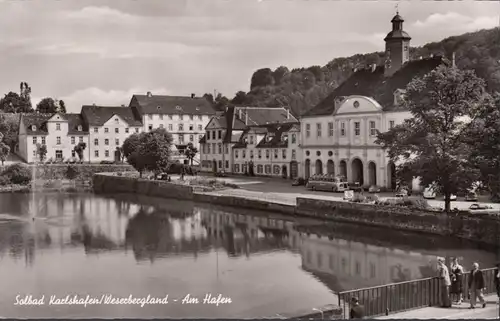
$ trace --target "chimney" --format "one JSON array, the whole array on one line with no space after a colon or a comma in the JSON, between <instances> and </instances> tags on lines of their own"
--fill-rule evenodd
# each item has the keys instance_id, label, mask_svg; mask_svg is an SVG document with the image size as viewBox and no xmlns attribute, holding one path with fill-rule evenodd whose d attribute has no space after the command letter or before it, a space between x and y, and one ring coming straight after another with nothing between
<instances>
[{"instance_id":1,"label":"chimney","mask_svg":"<svg viewBox=\"0 0 500 321\"><path fill-rule=\"evenodd\" d=\"M191 95L192 100L194 97L195 99L195 94L193 92Z\"/></svg>"},{"instance_id":2,"label":"chimney","mask_svg":"<svg viewBox=\"0 0 500 321\"><path fill-rule=\"evenodd\" d=\"M377 65L376 64L372 64L371 67L371 71L374 72L375 72L375 71L377 67Z\"/></svg>"},{"instance_id":3,"label":"chimney","mask_svg":"<svg viewBox=\"0 0 500 321\"><path fill-rule=\"evenodd\" d=\"M150 97L148 98L152 97L152 94L149 90L147 93L147 97Z\"/></svg>"},{"instance_id":4,"label":"chimney","mask_svg":"<svg viewBox=\"0 0 500 321\"><path fill-rule=\"evenodd\" d=\"M286 111L287 109L287 119L290 119L290 111L287 107Z\"/></svg>"},{"instance_id":5,"label":"chimney","mask_svg":"<svg viewBox=\"0 0 500 321\"><path fill-rule=\"evenodd\" d=\"M455 56L455 52L453 52L452 55L452 67L456 67Z\"/></svg>"}]
</instances>

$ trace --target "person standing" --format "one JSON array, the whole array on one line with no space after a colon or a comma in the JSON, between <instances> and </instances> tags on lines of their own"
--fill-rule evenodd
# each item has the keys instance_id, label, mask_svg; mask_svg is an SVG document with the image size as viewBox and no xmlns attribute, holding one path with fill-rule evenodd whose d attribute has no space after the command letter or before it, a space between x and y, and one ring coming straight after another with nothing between
<instances>
[{"instance_id":1,"label":"person standing","mask_svg":"<svg viewBox=\"0 0 500 321\"><path fill-rule=\"evenodd\" d=\"M364 307L361 305L360 304L358 298L354 297L351 300L350 319L363 319L364 317Z\"/></svg>"},{"instance_id":2,"label":"person standing","mask_svg":"<svg viewBox=\"0 0 500 321\"><path fill-rule=\"evenodd\" d=\"M469 309L475 309L477 298L482 304L483 309L487 306L483 295L483 291L485 287L484 277L482 272L479 268L479 263L473 263L473 268L471 272L470 271L468 286L469 284L470 304Z\"/></svg>"},{"instance_id":3,"label":"person standing","mask_svg":"<svg viewBox=\"0 0 500 321\"><path fill-rule=\"evenodd\" d=\"M461 304L463 300L463 278L464 270L462 266L460 265L457 257L455 257L452 262L451 267L450 265L451 279L451 285L450 294L458 296L457 297L457 304Z\"/></svg>"},{"instance_id":4,"label":"person standing","mask_svg":"<svg viewBox=\"0 0 500 321\"><path fill-rule=\"evenodd\" d=\"M449 293L451 283L449 271L445 263L445 262L444 258L438 258L438 277L440 280L441 307L446 308L451 308L450 291Z\"/></svg>"},{"instance_id":5,"label":"person standing","mask_svg":"<svg viewBox=\"0 0 500 321\"><path fill-rule=\"evenodd\" d=\"M499 300L500 300L500 262L496 264L496 269L494 275L494 282L497 295Z\"/></svg>"}]
</instances>

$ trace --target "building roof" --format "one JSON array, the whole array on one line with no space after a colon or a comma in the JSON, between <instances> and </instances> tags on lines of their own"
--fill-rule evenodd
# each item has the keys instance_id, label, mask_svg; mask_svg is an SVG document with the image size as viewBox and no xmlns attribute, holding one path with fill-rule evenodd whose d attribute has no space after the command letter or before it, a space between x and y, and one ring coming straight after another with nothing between
<instances>
[{"instance_id":1,"label":"building roof","mask_svg":"<svg viewBox=\"0 0 500 321\"><path fill-rule=\"evenodd\" d=\"M399 70L390 77L384 76L384 66L379 66L373 71L367 68L355 72L326 98L317 105L305 113L303 117L312 116L320 116L333 114L335 107L335 100L338 98L353 95L358 95L370 97L376 100L382 106L384 111L390 111L395 110L399 107L394 105L394 92L398 89L403 89L416 77L421 77L427 74L443 63L446 63L443 57L436 56L424 59L409 61Z\"/></svg>"},{"instance_id":2,"label":"building roof","mask_svg":"<svg viewBox=\"0 0 500 321\"><path fill-rule=\"evenodd\" d=\"M131 126L142 126L142 122L135 116L132 109L128 107L114 107L106 106L84 105L82 108L81 113L83 117L89 126L101 126L105 124L109 119L115 115L119 116L121 118Z\"/></svg>"},{"instance_id":3,"label":"building roof","mask_svg":"<svg viewBox=\"0 0 500 321\"><path fill-rule=\"evenodd\" d=\"M88 134L89 129L84 120L82 115L80 114L70 113L72 114L66 114L64 115L66 119L68 122L68 134L71 135L77 135ZM80 125L81 127L81 131L77 130Z\"/></svg>"},{"instance_id":4,"label":"building roof","mask_svg":"<svg viewBox=\"0 0 500 321\"><path fill-rule=\"evenodd\" d=\"M133 95L130 104L131 107L137 108L139 115L150 114L178 114L201 115L214 115L216 112L211 103L203 97L193 97L195 98L180 96L154 95Z\"/></svg>"},{"instance_id":5,"label":"building roof","mask_svg":"<svg viewBox=\"0 0 500 321\"><path fill-rule=\"evenodd\" d=\"M47 122L54 114L31 113L21 114L21 121L24 125L27 133L27 135L44 135L48 134L47 126ZM36 130L34 132L32 129L32 125L36 126Z\"/></svg>"},{"instance_id":6,"label":"building roof","mask_svg":"<svg viewBox=\"0 0 500 321\"><path fill-rule=\"evenodd\" d=\"M298 122L294 123L278 124L268 124L256 126L250 126L242 133L238 143L233 146L233 148L247 148L246 135L251 131L255 131L261 134L265 134L264 138L259 142L257 143L256 148L284 148L288 147L288 142L286 138L282 135L289 131L293 128L297 128L300 124Z\"/></svg>"}]
</instances>

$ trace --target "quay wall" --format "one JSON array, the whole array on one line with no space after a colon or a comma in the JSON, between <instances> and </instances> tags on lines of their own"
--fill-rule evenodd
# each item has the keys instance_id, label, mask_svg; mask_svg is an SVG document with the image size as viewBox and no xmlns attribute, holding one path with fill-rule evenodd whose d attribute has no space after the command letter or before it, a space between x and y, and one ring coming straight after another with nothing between
<instances>
[{"instance_id":1,"label":"quay wall","mask_svg":"<svg viewBox=\"0 0 500 321\"><path fill-rule=\"evenodd\" d=\"M226 196L198 193L199 189L183 185L160 181L155 181L108 174L95 174L93 178L94 193L135 193L148 196L172 198L232 207L277 212L285 215L314 217L327 220L358 224L377 227L445 236L452 236L496 246L500 245L500 215L488 214L472 214L466 211L448 213L427 211L408 207L366 204L348 202L302 198L297 198L296 205L279 204L266 201L234 196Z\"/></svg>"}]
</instances>

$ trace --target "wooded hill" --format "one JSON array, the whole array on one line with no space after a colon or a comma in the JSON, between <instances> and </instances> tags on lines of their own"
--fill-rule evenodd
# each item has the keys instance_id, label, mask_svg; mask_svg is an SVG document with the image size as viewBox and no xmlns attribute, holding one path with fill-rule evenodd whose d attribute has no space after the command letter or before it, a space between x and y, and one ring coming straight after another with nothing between
<instances>
[{"instance_id":1,"label":"wooded hill","mask_svg":"<svg viewBox=\"0 0 500 321\"><path fill-rule=\"evenodd\" d=\"M372 64L382 65L384 61L384 52L379 52L364 54L359 54L349 57L335 58L324 66L314 66L289 70L287 67L281 66L273 70L269 68L263 68L255 71L251 78L250 91L246 93L242 91L238 92L231 100L219 94L215 99L210 93L204 96L213 101L218 109L222 109L225 105L232 104L238 106L266 106L270 107L289 106L295 115L300 115L320 102L334 89L350 76L355 68L363 68ZM411 48L410 53L411 59L433 55L440 55L451 59L452 53L455 52L455 60L458 67L464 69L473 69L479 77L485 79L490 92L500 92L500 28L494 28L447 38L439 42L429 43L421 47Z\"/></svg>"}]
</instances>

